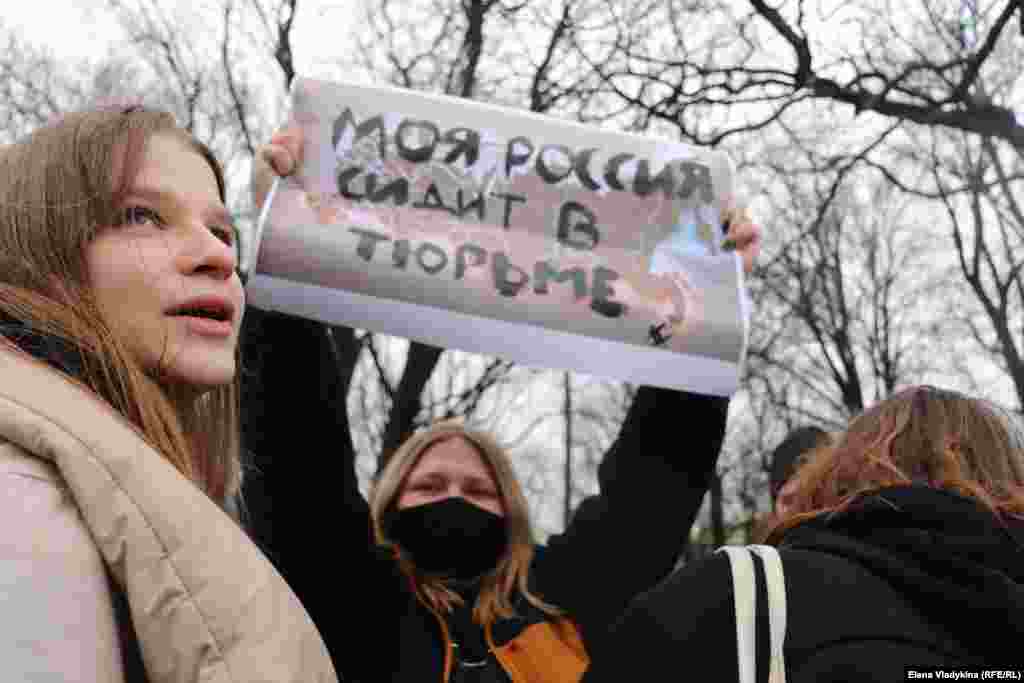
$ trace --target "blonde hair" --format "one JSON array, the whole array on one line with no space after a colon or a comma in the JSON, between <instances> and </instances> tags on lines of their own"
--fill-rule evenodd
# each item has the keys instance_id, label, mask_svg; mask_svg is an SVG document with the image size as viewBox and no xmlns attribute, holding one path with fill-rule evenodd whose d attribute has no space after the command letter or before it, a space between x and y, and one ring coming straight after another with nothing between
<instances>
[{"instance_id":1,"label":"blonde hair","mask_svg":"<svg viewBox=\"0 0 1024 683\"><path fill-rule=\"evenodd\" d=\"M387 535L387 521L397 510L397 504L410 474L426 450L440 442L459 437L475 448L494 478L504 510L509 542L506 550L494 569L485 575L473 614L479 624L490 624L499 617L509 618L516 615L512 597L518 592L531 604L550 616L558 616L560 611L533 594L528 588L529 568L534 555L534 542L527 503L508 458L503 449L488 434L467 428L457 420L442 421L410 437L395 453L384 468L371 491L369 501L376 541L392 548L401 569L410 580L418 598L430 609L440 612L450 612L454 605L462 605L462 599L439 579L423 574L396 542Z\"/></svg>"},{"instance_id":2,"label":"blonde hair","mask_svg":"<svg viewBox=\"0 0 1024 683\"><path fill-rule=\"evenodd\" d=\"M147 141L155 134L175 134L208 162L214 173L222 202L226 198L223 171L210 151L177 126L171 114L134 107L122 110L80 112L69 115L0 150L0 312L39 332L66 342L78 354L82 372L74 379L86 385L138 429L143 437L184 475L222 505L227 505L240 487L238 380L198 396L162 380L162 367L149 374L105 322L90 287L85 256L86 248L100 227L118 223L121 202L138 173Z\"/></svg>"},{"instance_id":3,"label":"blonde hair","mask_svg":"<svg viewBox=\"0 0 1024 683\"><path fill-rule=\"evenodd\" d=\"M835 444L825 447L797 471L794 497L786 516L777 520L768 537L777 542L786 530L806 520L845 509L864 494L894 486L920 484L951 491L976 500L998 517L1024 514L1024 430L1018 417L990 402L926 385L903 390L855 418Z\"/></svg>"}]
</instances>

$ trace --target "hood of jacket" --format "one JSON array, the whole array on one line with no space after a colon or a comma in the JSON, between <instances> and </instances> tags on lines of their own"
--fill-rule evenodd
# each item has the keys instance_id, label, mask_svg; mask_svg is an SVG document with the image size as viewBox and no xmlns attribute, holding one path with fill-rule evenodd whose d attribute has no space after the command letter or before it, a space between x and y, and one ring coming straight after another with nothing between
<instances>
[{"instance_id":1,"label":"hood of jacket","mask_svg":"<svg viewBox=\"0 0 1024 683\"><path fill-rule=\"evenodd\" d=\"M823 516L790 529L783 537L781 546L829 553L857 563L910 599L923 616L975 653L989 653L1000 662L1024 630L1024 520L1001 520L975 501L952 492L923 486L892 487L869 495L844 512Z\"/></svg>"},{"instance_id":2,"label":"hood of jacket","mask_svg":"<svg viewBox=\"0 0 1024 683\"><path fill-rule=\"evenodd\" d=\"M338 681L323 641L298 599L237 523L147 444L135 428L87 390L43 362L73 373L61 357L38 359L32 351L54 350L45 346L28 349L30 356L0 337L0 444L7 443L26 455L52 463L60 473L116 585L126 596L149 680L160 683L206 681L222 683Z\"/></svg>"}]
</instances>

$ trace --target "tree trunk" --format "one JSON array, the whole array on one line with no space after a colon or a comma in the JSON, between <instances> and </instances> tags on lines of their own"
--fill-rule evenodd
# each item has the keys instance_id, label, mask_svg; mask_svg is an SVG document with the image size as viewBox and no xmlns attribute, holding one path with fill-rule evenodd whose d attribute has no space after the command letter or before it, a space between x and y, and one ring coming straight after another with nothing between
<instances>
[{"instance_id":1,"label":"tree trunk","mask_svg":"<svg viewBox=\"0 0 1024 683\"><path fill-rule=\"evenodd\" d=\"M389 415L382 442L381 452L378 458L378 471L382 470L396 450L414 431L415 419L421 408L421 399L424 388L431 376L444 349L415 342L410 342L405 368L400 381L394 393L394 400Z\"/></svg>"},{"instance_id":2,"label":"tree trunk","mask_svg":"<svg viewBox=\"0 0 1024 683\"><path fill-rule=\"evenodd\" d=\"M724 520L724 508L723 493L721 475L716 471L711 478L710 487L710 507L714 545L718 547L725 545L727 541Z\"/></svg>"}]
</instances>

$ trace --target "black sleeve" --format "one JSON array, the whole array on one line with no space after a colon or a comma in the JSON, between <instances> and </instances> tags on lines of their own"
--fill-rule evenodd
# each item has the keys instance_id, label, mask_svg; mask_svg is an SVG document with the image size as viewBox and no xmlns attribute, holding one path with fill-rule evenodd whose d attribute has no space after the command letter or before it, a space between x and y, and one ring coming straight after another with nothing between
<instances>
[{"instance_id":1,"label":"black sleeve","mask_svg":"<svg viewBox=\"0 0 1024 683\"><path fill-rule=\"evenodd\" d=\"M534 568L534 585L544 598L567 612L580 626L589 650L597 645L597 639L622 612L632 598L663 580L675 566L709 485L724 435L728 400L659 388L640 387L617 439L598 468L599 494L583 500L565 532L550 538L546 548L539 549Z\"/></svg>"},{"instance_id":2,"label":"black sleeve","mask_svg":"<svg viewBox=\"0 0 1024 683\"><path fill-rule=\"evenodd\" d=\"M581 683L620 683L631 680L684 680L691 677L728 683L738 682L737 649L731 573L727 556L716 554L706 560L681 569L660 585L637 598L611 628L605 646L590 652L591 663Z\"/></svg>"},{"instance_id":3,"label":"black sleeve","mask_svg":"<svg viewBox=\"0 0 1024 683\"><path fill-rule=\"evenodd\" d=\"M338 666L353 614L363 612L352 602L368 592L380 594L376 587L386 576L372 540L369 508L358 488L354 456L347 433L346 387L342 386L326 326L316 322L249 309L244 333L242 406L244 447L251 461L243 483L242 507L251 533L310 613ZM359 587L354 597L346 587Z\"/></svg>"}]
</instances>

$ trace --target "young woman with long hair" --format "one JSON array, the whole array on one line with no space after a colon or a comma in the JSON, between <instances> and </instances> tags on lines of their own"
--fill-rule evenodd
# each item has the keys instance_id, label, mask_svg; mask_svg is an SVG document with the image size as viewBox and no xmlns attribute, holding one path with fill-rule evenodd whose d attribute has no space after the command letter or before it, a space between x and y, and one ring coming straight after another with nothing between
<instances>
[{"instance_id":1,"label":"young woman with long hair","mask_svg":"<svg viewBox=\"0 0 1024 683\"><path fill-rule=\"evenodd\" d=\"M213 155L164 112L132 107L73 113L0 150L0 554L0 667L6 680L147 681L337 681L320 636L297 599L239 526L233 503L240 486L238 391L238 333L244 311L243 289L236 271L238 238L225 204L224 174Z\"/></svg>"},{"instance_id":2,"label":"young woman with long hair","mask_svg":"<svg viewBox=\"0 0 1024 683\"><path fill-rule=\"evenodd\" d=\"M903 390L855 418L845 432L796 471L793 494L769 533L768 542L778 546L785 575L787 629L784 650L788 681L887 681L906 678L908 668L999 668L1019 662L1019 635L1024 632L1024 432L1020 416L986 401L926 385ZM601 652L584 679L587 683L618 681L640 661L654 670L713 667L717 680L738 681L737 636L729 561L722 553L678 573L636 602L615 627L607 650ZM767 674L766 604L757 606L761 670L759 680Z\"/></svg>"}]
</instances>

